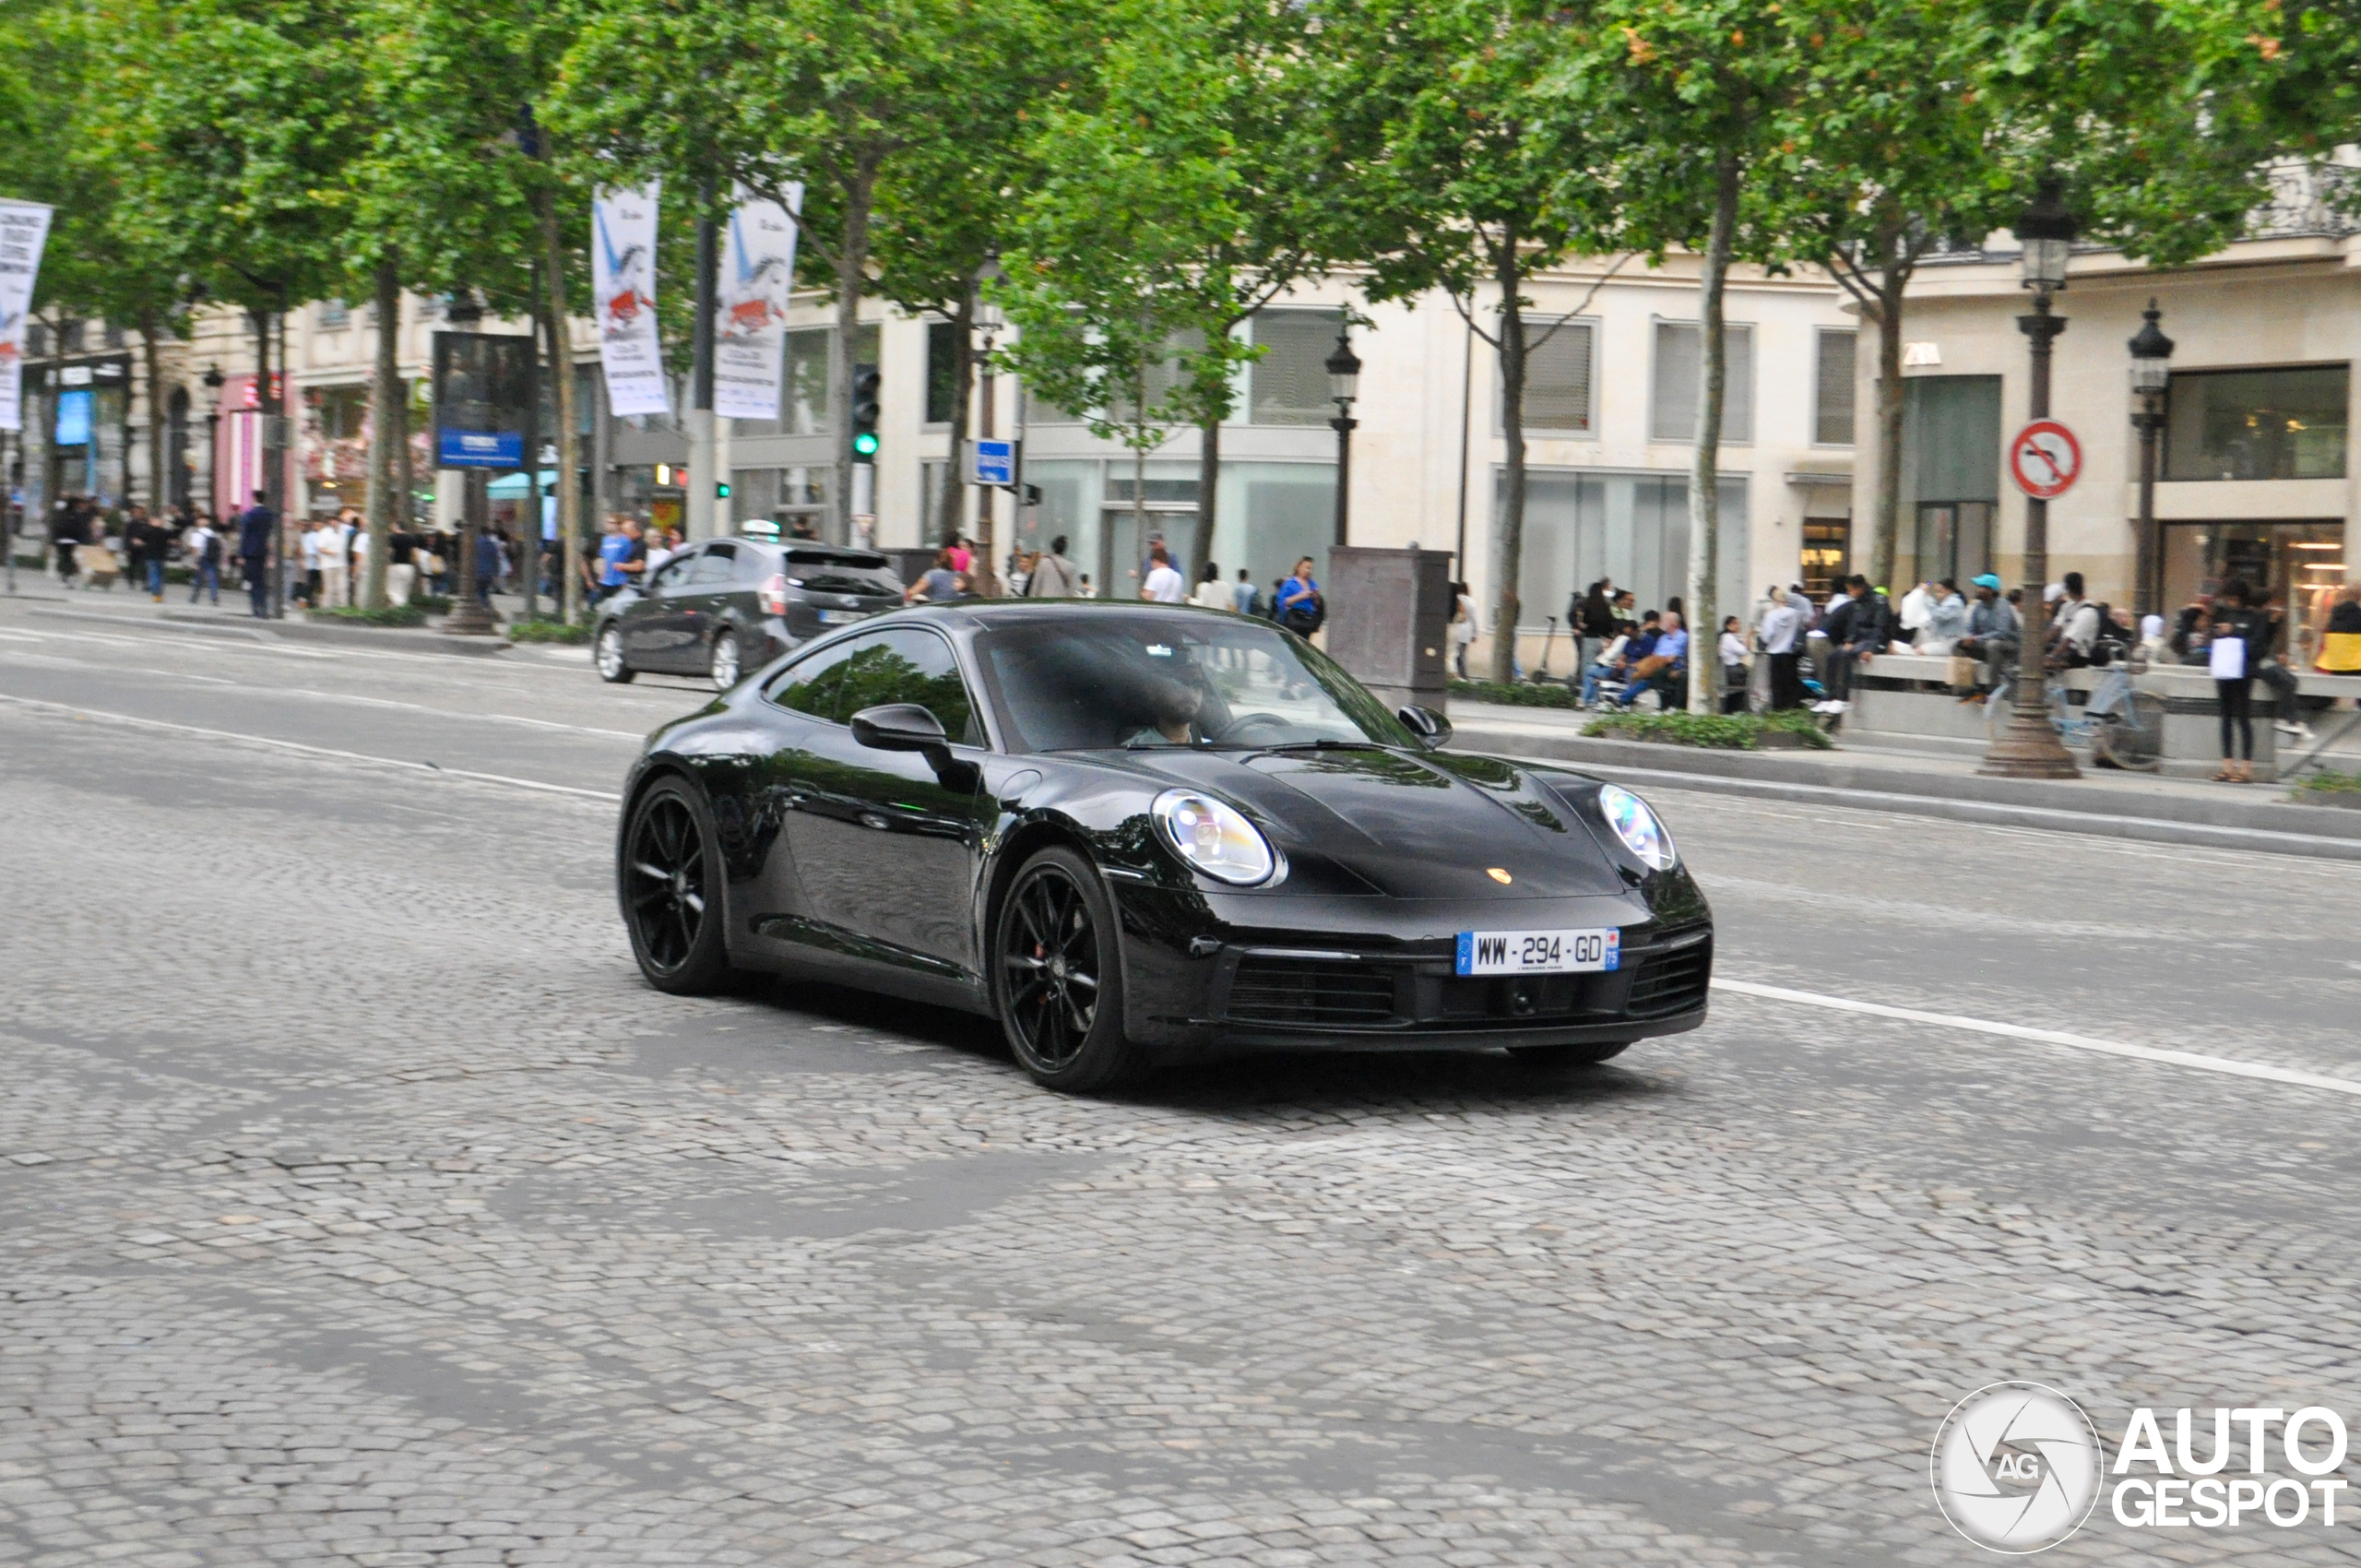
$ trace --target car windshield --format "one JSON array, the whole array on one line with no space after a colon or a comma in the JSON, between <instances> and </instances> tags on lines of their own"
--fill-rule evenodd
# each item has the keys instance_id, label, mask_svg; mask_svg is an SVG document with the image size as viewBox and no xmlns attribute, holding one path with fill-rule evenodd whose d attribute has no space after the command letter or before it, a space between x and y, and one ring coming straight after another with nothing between
<instances>
[{"instance_id":1,"label":"car windshield","mask_svg":"<svg viewBox=\"0 0 2361 1568\"><path fill-rule=\"evenodd\" d=\"M991 628L977 646L1013 750L1036 752L1181 747L1228 750L1329 745L1412 745L1412 736L1378 701L1325 657L1265 623L1221 614L1142 612L1050 616Z\"/></svg>"}]
</instances>

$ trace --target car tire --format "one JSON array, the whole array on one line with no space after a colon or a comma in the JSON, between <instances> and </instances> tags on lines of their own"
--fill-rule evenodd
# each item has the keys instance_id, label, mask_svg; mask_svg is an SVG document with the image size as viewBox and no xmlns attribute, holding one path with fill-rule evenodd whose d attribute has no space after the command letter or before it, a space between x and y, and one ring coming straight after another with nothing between
<instances>
[{"instance_id":1,"label":"car tire","mask_svg":"<svg viewBox=\"0 0 2361 1568\"><path fill-rule=\"evenodd\" d=\"M599 629L595 637L593 650L594 665L603 680L612 683L626 683L633 681L636 672L628 663L624 656L619 627L611 623Z\"/></svg>"},{"instance_id":2,"label":"car tire","mask_svg":"<svg viewBox=\"0 0 2361 1568\"><path fill-rule=\"evenodd\" d=\"M1001 904L990 944L992 999L1013 1054L1026 1073L1045 1087L1077 1094L1106 1090L1135 1069L1139 1054L1125 1036L1118 926L1112 905L1096 871L1081 856L1065 848L1049 848L1035 854L1019 869Z\"/></svg>"},{"instance_id":3,"label":"car tire","mask_svg":"<svg viewBox=\"0 0 2361 1568\"><path fill-rule=\"evenodd\" d=\"M673 994L706 994L720 989L732 971L727 951L722 885L725 876L715 824L701 791L677 775L658 778L634 802L628 826L619 840L617 872L618 894L634 954L646 979L655 988Z\"/></svg>"},{"instance_id":4,"label":"car tire","mask_svg":"<svg viewBox=\"0 0 2361 1568\"><path fill-rule=\"evenodd\" d=\"M707 672L713 685L718 691L727 691L739 683L742 670L742 659L738 634L726 626L715 638L710 648Z\"/></svg>"},{"instance_id":5,"label":"car tire","mask_svg":"<svg viewBox=\"0 0 2361 1568\"><path fill-rule=\"evenodd\" d=\"M1521 1065L1545 1072L1569 1071L1598 1065L1619 1056L1635 1042L1629 1039L1598 1043L1560 1044L1508 1048L1512 1059Z\"/></svg>"}]
</instances>

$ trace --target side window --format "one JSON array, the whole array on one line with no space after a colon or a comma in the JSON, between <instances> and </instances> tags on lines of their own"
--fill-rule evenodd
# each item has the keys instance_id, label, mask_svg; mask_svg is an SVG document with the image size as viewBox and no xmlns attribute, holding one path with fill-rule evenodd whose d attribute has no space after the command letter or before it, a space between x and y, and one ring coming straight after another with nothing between
<instances>
[{"instance_id":1,"label":"side window","mask_svg":"<svg viewBox=\"0 0 2361 1568\"><path fill-rule=\"evenodd\" d=\"M849 639L798 660L775 676L765 691L765 698L777 705L831 723L841 723L848 710L842 706L845 673L851 660L877 645L880 639L873 636Z\"/></svg>"},{"instance_id":2,"label":"side window","mask_svg":"<svg viewBox=\"0 0 2361 1568\"><path fill-rule=\"evenodd\" d=\"M676 592L688 581L690 571L699 558L694 555L681 555L666 562L653 573L647 575L646 592L652 594Z\"/></svg>"},{"instance_id":3,"label":"side window","mask_svg":"<svg viewBox=\"0 0 2361 1568\"><path fill-rule=\"evenodd\" d=\"M932 712L954 742L975 745L985 743L982 729L949 645L934 634L917 628L898 628L858 639L858 649L845 665L841 714L845 719L865 707L892 703L913 703Z\"/></svg>"},{"instance_id":4,"label":"side window","mask_svg":"<svg viewBox=\"0 0 2361 1568\"><path fill-rule=\"evenodd\" d=\"M725 584L734 577L736 565L734 547L726 543L711 544L697 559L688 581L701 586Z\"/></svg>"}]
</instances>

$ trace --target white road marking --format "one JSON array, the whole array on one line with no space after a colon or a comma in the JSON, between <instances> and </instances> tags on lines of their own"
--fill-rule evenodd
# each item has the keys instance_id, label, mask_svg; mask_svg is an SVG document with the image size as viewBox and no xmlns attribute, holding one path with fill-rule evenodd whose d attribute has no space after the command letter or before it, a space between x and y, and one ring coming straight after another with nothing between
<instances>
[{"instance_id":1,"label":"white road marking","mask_svg":"<svg viewBox=\"0 0 2361 1568\"><path fill-rule=\"evenodd\" d=\"M2361 1097L2361 1082L2272 1065L2190 1052L2106 1040L2070 1033L1850 999L1718 977L1711 982L1714 989L1753 997L2001 1037Z\"/></svg>"},{"instance_id":2,"label":"white road marking","mask_svg":"<svg viewBox=\"0 0 2361 1568\"><path fill-rule=\"evenodd\" d=\"M4 694L0 694L0 701L44 711L201 737L257 744L313 756L404 768L442 776L591 799L611 803L621 801L620 794L476 771L444 767L434 764L326 748L241 732L219 731Z\"/></svg>"}]
</instances>

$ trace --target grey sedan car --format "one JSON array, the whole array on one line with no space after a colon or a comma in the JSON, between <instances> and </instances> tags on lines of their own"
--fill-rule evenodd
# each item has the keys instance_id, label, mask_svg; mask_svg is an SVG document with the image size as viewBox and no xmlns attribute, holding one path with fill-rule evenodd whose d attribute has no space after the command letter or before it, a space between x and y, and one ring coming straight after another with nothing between
<instances>
[{"instance_id":1,"label":"grey sedan car","mask_svg":"<svg viewBox=\"0 0 2361 1568\"><path fill-rule=\"evenodd\" d=\"M904 587L883 554L854 549L742 538L705 541L682 549L638 584L599 604L593 628L594 664L609 682L627 682L642 671L707 676L718 690L733 686L742 670L753 669L825 631L901 605Z\"/></svg>"}]
</instances>

